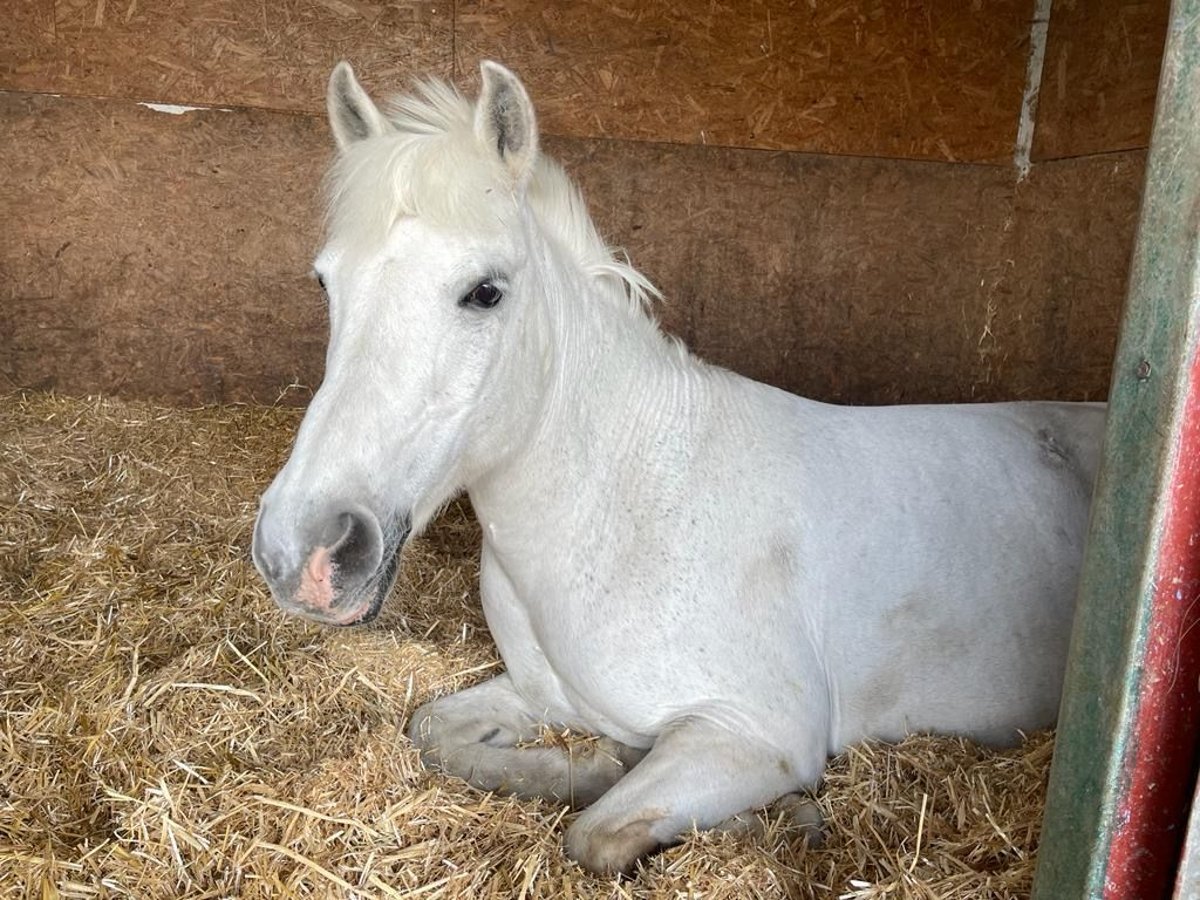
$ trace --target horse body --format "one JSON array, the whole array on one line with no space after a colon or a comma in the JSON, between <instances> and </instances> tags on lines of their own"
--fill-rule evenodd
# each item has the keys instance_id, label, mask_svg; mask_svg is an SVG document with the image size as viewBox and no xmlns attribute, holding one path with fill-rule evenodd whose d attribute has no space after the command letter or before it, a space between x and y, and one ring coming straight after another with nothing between
<instances>
[{"instance_id":1,"label":"horse body","mask_svg":"<svg viewBox=\"0 0 1200 900\"><path fill-rule=\"evenodd\" d=\"M829 754L866 737L896 739L917 730L962 734L990 742L1012 741L1018 731L1054 724L1103 409L1047 404L849 410L803 401L721 372L694 379L722 397L654 412L658 420L641 430L623 429L632 441L619 455L587 465L586 481L562 477L556 449L539 446L470 495L484 529L483 596L490 626L517 688L560 721L643 748L681 715L711 715L784 749L806 748L817 732L819 755L790 763L809 774Z\"/></svg>"},{"instance_id":2,"label":"horse body","mask_svg":"<svg viewBox=\"0 0 1200 900\"><path fill-rule=\"evenodd\" d=\"M503 68L485 63L483 95L475 108L438 86L384 118L342 65L331 79L329 115L340 146L330 240L315 266L329 286L332 332L326 378L305 417L290 459L265 495L255 533L254 558L282 606L336 625L371 619L391 586L397 551L458 489L466 489L483 529L480 586L485 615L507 669L503 675L419 709L409 731L428 762L483 787L591 804L567 832L567 852L594 871L624 870L651 848L818 781L828 755L857 740L933 730L1001 742L1055 721L1104 407L1045 403L850 409L808 401L700 362L662 334L640 306L645 280L608 254L566 176L538 155L533 111L519 82ZM579 760L554 747L521 747L546 723L602 734L601 751ZM387 212L375 207L392 192L412 195Z\"/></svg>"}]
</instances>

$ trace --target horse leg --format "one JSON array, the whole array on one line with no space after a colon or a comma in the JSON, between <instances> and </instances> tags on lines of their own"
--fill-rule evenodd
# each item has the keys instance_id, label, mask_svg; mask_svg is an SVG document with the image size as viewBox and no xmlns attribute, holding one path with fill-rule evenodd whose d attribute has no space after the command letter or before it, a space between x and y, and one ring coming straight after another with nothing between
<instances>
[{"instance_id":1,"label":"horse leg","mask_svg":"<svg viewBox=\"0 0 1200 900\"><path fill-rule=\"evenodd\" d=\"M695 828L709 828L819 779L825 763L824 744L816 738L786 754L748 736L736 734L710 721L692 717L677 722L662 733L646 757L576 820L566 834L566 853L589 871L605 875L628 871L641 856ZM804 760L799 771L797 760Z\"/></svg>"},{"instance_id":2,"label":"horse leg","mask_svg":"<svg viewBox=\"0 0 1200 900\"><path fill-rule=\"evenodd\" d=\"M766 811L768 820L779 819L785 824L802 830L802 837L808 847L813 848L820 847L824 839L823 817L817 803L800 793L789 793L783 795L770 804ZM758 838L765 834L768 826L756 810L750 809L729 818L712 827L712 831L737 837Z\"/></svg>"},{"instance_id":3,"label":"horse leg","mask_svg":"<svg viewBox=\"0 0 1200 900\"><path fill-rule=\"evenodd\" d=\"M409 726L409 736L420 751L424 765L462 778L479 789L529 798L542 797L580 807L593 803L620 779L646 753L604 737L589 753L580 755L555 747L519 747L515 745L536 738L544 721L515 690L507 673L473 687L429 702L416 711Z\"/></svg>"}]
</instances>

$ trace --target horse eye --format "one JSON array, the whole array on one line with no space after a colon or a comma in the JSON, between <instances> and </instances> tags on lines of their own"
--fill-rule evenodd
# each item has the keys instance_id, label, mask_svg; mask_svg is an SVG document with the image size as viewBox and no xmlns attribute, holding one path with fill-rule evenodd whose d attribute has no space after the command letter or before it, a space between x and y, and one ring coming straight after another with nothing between
<instances>
[{"instance_id":1,"label":"horse eye","mask_svg":"<svg viewBox=\"0 0 1200 900\"><path fill-rule=\"evenodd\" d=\"M489 309L495 306L502 298L503 294L501 290L490 282L484 281L472 288L460 301L460 305L471 306L482 309Z\"/></svg>"},{"instance_id":2,"label":"horse eye","mask_svg":"<svg viewBox=\"0 0 1200 900\"><path fill-rule=\"evenodd\" d=\"M322 291L327 293L327 286L324 278L321 274L317 273L316 275L316 279Z\"/></svg>"}]
</instances>

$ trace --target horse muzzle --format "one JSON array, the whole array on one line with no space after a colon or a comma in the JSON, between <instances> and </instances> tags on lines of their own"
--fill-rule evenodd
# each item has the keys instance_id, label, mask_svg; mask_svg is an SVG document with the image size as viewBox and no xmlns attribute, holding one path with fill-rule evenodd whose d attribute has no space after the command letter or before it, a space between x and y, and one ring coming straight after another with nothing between
<instances>
[{"instance_id":1,"label":"horse muzzle","mask_svg":"<svg viewBox=\"0 0 1200 900\"><path fill-rule=\"evenodd\" d=\"M251 553L257 569L268 584L279 607L328 625L347 626L365 623L375 618L392 586L398 568L399 552L409 532L408 521L385 529L371 511L359 505L348 506L328 515L311 517L299 527L286 528L288 517L276 515L273 507L264 499L256 522Z\"/></svg>"}]
</instances>

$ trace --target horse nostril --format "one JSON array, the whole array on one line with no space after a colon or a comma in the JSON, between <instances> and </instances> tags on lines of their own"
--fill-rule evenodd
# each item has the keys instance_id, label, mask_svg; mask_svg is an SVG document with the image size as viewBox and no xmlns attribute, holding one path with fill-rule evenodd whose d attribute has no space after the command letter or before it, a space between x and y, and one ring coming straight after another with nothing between
<instances>
[{"instance_id":1,"label":"horse nostril","mask_svg":"<svg viewBox=\"0 0 1200 900\"><path fill-rule=\"evenodd\" d=\"M356 512L344 512L337 517L331 530L337 535L329 544L331 559L337 571L348 574L370 575L379 566L382 555L382 536L378 525L373 516Z\"/></svg>"},{"instance_id":2,"label":"horse nostril","mask_svg":"<svg viewBox=\"0 0 1200 900\"><path fill-rule=\"evenodd\" d=\"M288 605L322 608L337 605L342 594L352 596L378 574L383 554L383 534L377 519L367 508L356 505L342 512L312 518L308 528L291 529L290 518L269 515L264 507L255 523L251 551L253 562L275 595Z\"/></svg>"}]
</instances>

